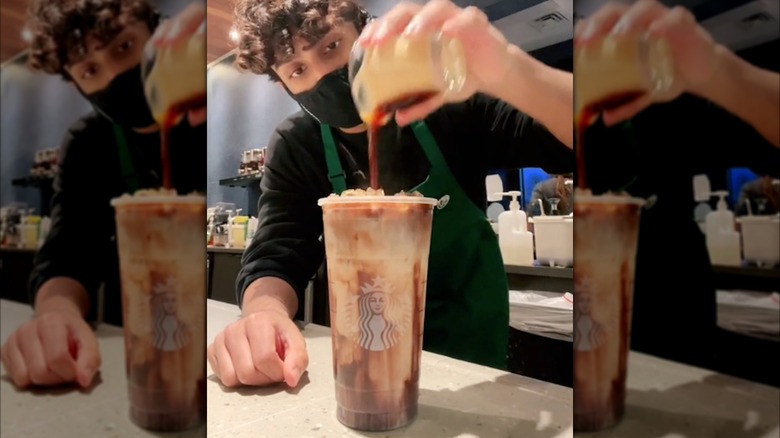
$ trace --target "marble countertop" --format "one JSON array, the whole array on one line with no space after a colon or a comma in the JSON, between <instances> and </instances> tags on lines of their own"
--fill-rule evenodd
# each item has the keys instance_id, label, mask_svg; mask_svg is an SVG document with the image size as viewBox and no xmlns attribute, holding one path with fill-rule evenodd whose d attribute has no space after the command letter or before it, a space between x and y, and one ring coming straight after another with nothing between
<instances>
[{"instance_id":1,"label":"marble countertop","mask_svg":"<svg viewBox=\"0 0 780 438\"><path fill-rule=\"evenodd\" d=\"M103 362L100 372L90 388L83 390L71 387L18 390L9 380L4 368L0 367L0 434L4 438L81 438L102 437L106 438L163 437L200 438L206 436L206 425L178 433L163 433L146 431L133 424L129 417L129 405L125 370L123 333L121 328L107 325L101 325L96 329ZM33 314L31 306L0 299L0 343L4 343L10 334Z\"/></svg>"},{"instance_id":2,"label":"marble countertop","mask_svg":"<svg viewBox=\"0 0 780 438\"><path fill-rule=\"evenodd\" d=\"M572 389L426 352L422 355L420 407L417 420L408 427L388 432L370 433L355 431L340 424L335 415L336 410L330 329L308 323L303 329L310 357L309 368L298 387L290 389L282 384L267 388L247 388L236 390L223 388L208 368L208 437L297 437L301 438L344 437L418 437L422 438L451 437L572 437ZM210 342L222 328L238 318L240 312L236 306L209 300L208 309L208 338Z\"/></svg>"},{"instance_id":3,"label":"marble countertop","mask_svg":"<svg viewBox=\"0 0 780 438\"><path fill-rule=\"evenodd\" d=\"M330 332L327 328L310 324L303 328L310 354L310 365L299 386L293 390L281 385L264 388L223 388L208 368L208 419L205 425L182 433L166 434L148 432L130 423L128 413L122 332L120 328L102 325L96 329L104 362L96 384L85 391L68 388L16 390L0 367L0 434L3 438L72 437L204 437L242 437L389 437L462 438L531 437L558 438L573 436L571 419L572 389L428 353L423 353L419 418L407 428L389 432L371 434L350 430L336 420ZM596 433L577 433L577 437L622 438L669 438L688 437L769 438L780 437L780 389L632 352L629 359L626 417L616 427ZM0 343L33 314L29 306L0 299ZM237 306L208 301L208 342L224 327L240 315Z\"/></svg>"}]
</instances>

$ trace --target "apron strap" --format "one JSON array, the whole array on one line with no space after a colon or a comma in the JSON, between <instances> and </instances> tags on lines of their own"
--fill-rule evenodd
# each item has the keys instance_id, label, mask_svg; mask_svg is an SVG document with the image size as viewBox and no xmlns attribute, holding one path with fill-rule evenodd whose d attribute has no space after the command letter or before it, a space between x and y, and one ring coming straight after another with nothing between
<instances>
[{"instance_id":1,"label":"apron strap","mask_svg":"<svg viewBox=\"0 0 780 438\"><path fill-rule=\"evenodd\" d=\"M118 124L113 124L114 134L118 147L119 160L126 191L131 194L135 193L138 189L139 185L137 177L127 144L126 138L122 129Z\"/></svg>"},{"instance_id":2,"label":"apron strap","mask_svg":"<svg viewBox=\"0 0 780 438\"><path fill-rule=\"evenodd\" d=\"M320 124L323 141L325 155L328 171L328 177L331 183L334 193L340 194L346 190L346 181L345 174L341 165L336 146L336 143L329 125L325 124Z\"/></svg>"},{"instance_id":3,"label":"apron strap","mask_svg":"<svg viewBox=\"0 0 780 438\"><path fill-rule=\"evenodd\" d=\"M424 121L419 121L411 124L412 129L426 156L431 166L431 173L435 173L440 176L447 175L452 178L445 160L432 133L431 132Z\"/></svg>"}]
</instances>

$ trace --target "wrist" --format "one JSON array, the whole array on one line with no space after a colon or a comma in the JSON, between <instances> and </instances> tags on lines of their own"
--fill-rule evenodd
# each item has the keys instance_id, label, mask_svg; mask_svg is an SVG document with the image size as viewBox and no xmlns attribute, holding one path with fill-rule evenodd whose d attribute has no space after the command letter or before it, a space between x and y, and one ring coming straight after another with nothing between
<instances>
[{"instance_id":1,"label":"wrist","mask_svg":"<svg viewBox=\"0 0 780 438\"><path fill-rule=\"evenodd\" d=\"M714 49L713 58L712 74L705 80L690 85L690 93L698 97L719 103L728 98L727 94L732 90L736 76L740 74L739 70L738 59L724 46L717 44Z\"/></svg>"},{"instance_id":2,"label":"wrist","mask_svg":"<svg viewBox=\"0 0 780 438\"><path fill-rule=\"evenodd\" d=\"M41 316L53 313L67 313L75 315L81 318L84 318L84 313L78 304L71 300L60 295L37 299L36 298L35 309L35 316Z\"/></svg>"},{"instance_id":3,"label":"wrist","mask_svg":"<svg viewBox=\"0 0 780 438\"><path fill-rule=\"evenodd\" d=\"M496 98L506 101L510 101L519 88L527 88L524 84L532 74L533 70L537 67L534 65L535 59L528 55L515 45L511 44L507 44L505 56L506 68L503 78L483 85L479 91Z\"/></svg>"},{"instance_id":4,"label":"wrist","mask_svg":"<svg viewBox=\"0 0 780 438\"><path fill-rule=\"evenodd\" d=\"M35 315L39 316L47 313L66 312L75 314L83 318L87 313L89 306L89 298L86 290L78 281L65 277L56 277L47 281L41 286L36 295L34 305Z\"/></svg>"},{"instance_id":5,"label":"wrist","mask_svg":"<svg viewBox=\"0 0 780 438\"><path fill-rule=\"evenodd\" d=\"M298 298L294 290L286 281L273 277L262 277L252 282L245 290L242 300L242 311L243 315L266 311L274 311L285 315L292 319L297 311Z\"/></svg>"}]
</instances>

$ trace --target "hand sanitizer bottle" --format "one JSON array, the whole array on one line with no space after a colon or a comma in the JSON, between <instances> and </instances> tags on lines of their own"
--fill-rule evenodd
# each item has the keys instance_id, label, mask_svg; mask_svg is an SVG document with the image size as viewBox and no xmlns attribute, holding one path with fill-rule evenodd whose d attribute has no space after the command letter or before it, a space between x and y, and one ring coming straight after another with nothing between
<instances>
[{"instance_id":1,"label":"hand sanitizer bottle","mask_svg":"<svg viewBox=\"0 0 780 438\"><path fill-rule=\"evenodd\" d=\"M500 214L498 219L499 239L499 244L503 259L505 264L519 266L533 266L534 262L533 241L533 234L527 230L527 217L525 212L520 209L520 205L517 199L522 193L518 191L511 191L499 193L504 196L511 196L510 209Z\"/></svg>"},{"instance_id":2,"label":"hand sanitizer bottle","mask_svg":"<svg viewBox=\"0 0 780 438\"><path fill-rule=\"evenodd\" d=\"M740 234L735 230L733 213L729 210L724 197L728 196L728 191L716 191L711 194L720 197L716 210L707 214L706 221L706 242L712 265L731 266L741 266Z\"/></svg>"}]
</instances>

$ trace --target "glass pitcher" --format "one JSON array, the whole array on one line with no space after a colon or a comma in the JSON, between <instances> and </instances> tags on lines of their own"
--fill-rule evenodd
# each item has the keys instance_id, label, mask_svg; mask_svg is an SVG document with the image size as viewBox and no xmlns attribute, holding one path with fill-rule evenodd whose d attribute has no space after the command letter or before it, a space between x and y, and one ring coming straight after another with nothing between
<instances>
[{"instance_id":1,"label":"glass pitcher","mask_svg":"<svg viewBox=\"0 0 780 438\"><path fill-rule=\"evenodd\" d=\"M180 34L171 38L165 38L157 43L150 41L145 48L142 70L145 94L154 119L162 126L166 122L166 118L176 116L180 118L187 109L204 105L206 101L206 79L204 72L206 65L206 17L193 15L188 21L181 17L176 18L185 22L172 25L181 27ZM178 120L169 122L178 123Z\"/></svg>"},{"instance_id":2,"label":"glass pitcher","mask_svg":"<svg viewBox=\"0 0 780 438\"><path fill-rule=\"evenodd\" d=\"M665 40L651 37L645 34L630 34L628 35L609 35L583 46L575 47L574 62L575 118L577 125L581 123L590 123L592 117L604 110L629 102L645 94L663 95L671 90L674 83L674 66L669 46Z\"/></svg>"},{"instance_id":3,"label":"glass pitcher","mask_svg":"<svg viewBox=\"0 0 780 438\"><path fill-rule=\"evenodd\" d=\"M456 101L467 96L462 96L467 76L467 66L463 47L459 40L445 37L439 33L409 36L403 35L395 37L379 45L365 48L356 43L353 47L349 63L349 78L354 102L362 120L370 125L383 125L390 121L397 110L414 105L436 95L443 95L446 101Z\"/></svg>"}]
</instances>

